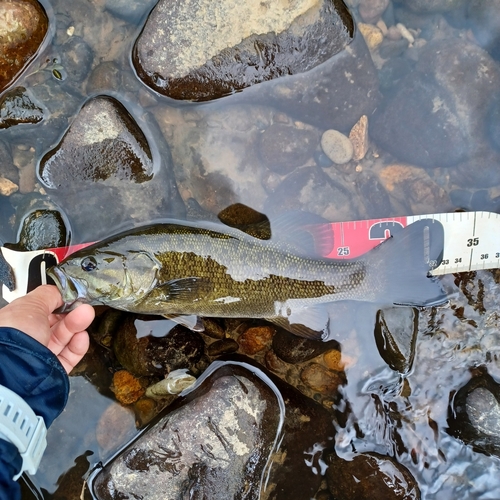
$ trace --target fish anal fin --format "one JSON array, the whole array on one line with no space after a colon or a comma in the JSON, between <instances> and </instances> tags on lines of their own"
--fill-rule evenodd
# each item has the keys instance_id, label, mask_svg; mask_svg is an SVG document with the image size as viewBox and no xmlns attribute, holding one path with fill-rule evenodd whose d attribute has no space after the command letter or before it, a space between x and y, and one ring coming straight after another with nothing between
<instances>
[{"instance_id":1,"label":"fish anal fin","mask_svg":"<svg viewBox=\"0 0 500 500\"><path fill-rule=\"evenodd\" d=\"M205 328L201 318L195 315L162 315L167 319L184 326L189 329L196 332L204 332Z\"/></svg>"},{"instance_id":2,"label":"fish anal fin","mask_svg":"<svg viewBox=\"0 0 500 500\"><path fill-rule=\"evenodd\" d=\"M328 338L330 331L330 319L327 309L321 305L315 305L307 307L294 307L293 305L285 303L281 309L280 314L274 317L265 319L301 337L312 339L321 340Z\"/></svg>"},{"instance_id":3,"label":"fish anal fin","mask_svg":"<svg viewBox=\"0 0 500 500\"><path fill-rule=\"evenodd\" d=\"M300 337L315 340L322 340L323 332L314 331L306 326L298 323L290 324L287 318L281 317L275 317L271 318L266 318L266 320L274 324L279 327L284 329Z\"/></svg>"}]
</instances>

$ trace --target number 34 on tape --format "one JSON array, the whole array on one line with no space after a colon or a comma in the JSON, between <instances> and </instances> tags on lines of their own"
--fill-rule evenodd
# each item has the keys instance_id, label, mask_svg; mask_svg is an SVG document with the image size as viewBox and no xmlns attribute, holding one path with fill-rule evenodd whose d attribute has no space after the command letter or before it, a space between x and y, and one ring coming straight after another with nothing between
<instances>
[{"instance_id":1,"label":"number 34 on tape","mask_svg":"<svg viewBox=\"0 0 500 500\"><path fill-rule=\"evenodd\" d=\"M353 259L365 254L389 237L411 224L424 219L440 227L443 238L443 257L441 263L430 272L434 275L438 275L475 270L500 268L500 215L493 212L480 212L462 212L388 218L332 223L327 224L333 237L329 239L330 245L322 250L322 255L327 258L336 259ZM25 294L39 285L46 283L45 269L56 264L72 253L89 245L90 243L68 247L26 252L20 252L0 247L3 257L15 272L16 282L16 290L10 290L3 284L2 297L9 302Z\"/></svg>"}]
</instances>

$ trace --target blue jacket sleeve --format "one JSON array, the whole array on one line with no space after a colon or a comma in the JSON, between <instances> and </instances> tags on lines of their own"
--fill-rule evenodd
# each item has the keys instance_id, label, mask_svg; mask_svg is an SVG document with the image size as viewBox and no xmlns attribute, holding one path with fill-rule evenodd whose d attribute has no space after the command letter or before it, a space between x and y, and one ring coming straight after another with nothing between
<instances>
[{"instance_id":1,"label":"blue jacket sleeve","mask_svg":"<svg viewBox=\"0 0 500 500\"><path fill-rule=\"evenodd\" d=\"M0 384L15 392L26 401L37 415L42 416L48 428L53 421L62 411L66 404L69 391L69 379L63 367L55 355L48 349L37 341L18 330L6 327L0 327ZM16 500L20 498L20 486L11 479L21 468L22 462L19 452L14 445L0 438L0 500Z\"/></svg>"}]
</instances>

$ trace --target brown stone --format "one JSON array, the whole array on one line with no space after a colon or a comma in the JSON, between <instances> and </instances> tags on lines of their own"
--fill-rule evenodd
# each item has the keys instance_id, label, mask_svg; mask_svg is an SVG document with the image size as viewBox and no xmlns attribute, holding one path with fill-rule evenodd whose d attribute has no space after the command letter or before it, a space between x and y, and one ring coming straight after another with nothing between
<instances>
[{"instance_id":1,"label":"brown stone","mask_svg":"<svg viewBox=\"0 0 500 500\"><path fill-rule=\"evenodd\" d=\"M112 388L117 400L121 403L127 405L135 402L145 394L145 390L139 379L135 377L129 372L125 370L120 370L114 374Z\"/></svg>"},{"instance_id":2,"label":"brown stone","mask_svg":"<svg viewBox=\"0 0 500 500\"><path fill-rule=\"evenodd\" d=\"M0 177L0 195L5 196L9 196L15 192L19 190L19 189L18 185L17 185L8 179L3 177Z\"/></svg>"},{"instance_id":3,"label":"brown stone","mask_svg":"<svg viewBox=\"0 0 500 500\"><path fill-rule=\"evenodd\" d=\"M436 211L445 211L450 209L451 204L446 193L430 176L423 168L402 164L392 164L382 169L379 175L379 178L382 185L389 194L403 203L410 206L412 213L427 213L430 206Z\"/></svg>"},{"instance_id":4,"label":"brown stone","mask_svg":"<svg viewBox=\"0 0 500 500\"><path fill-rule=\"evenodd\" d=\"M336 392L339 385L344 384L344 378L341 372L331 370L317 363L312 363L304 368L301 373L300 377L303 383L316 392L323 394L331 394Z\"/></svg>"},{"instance_id":5,"label":"brown stone","mask_svg":"<svg viewBox=\"0 0 500 500\"><path fill-rule=\"evenodd\" d=\"M275 332L274 328L266 326L261 326L257 327L252 327L247 330L239 337L238 341L243 352L250 355L256 354L269 346Z\"/></svg>"},{"instance_id":6,"label":"brown stone","mask_svg":"<svg viewBox=\"0 0 500 500\"><path fill-rule=\"evenodd\" d=\"M0 5L0 92L7 88L10 84L23 70L35 55L44 39L48 28L48 18L42 6L35 0L3 0Z\"/></svg>"},{"instance_id":7,"label":"brown stone","mask_svg":"<svg viewBox=\"0 0 500 500\"><path fill-rule=\"evenodd\" d=\"M332 370L341 371L345 365L342 361L342 355L340 351L335 349L328 351L323 355L323 359L327 367Z\"/></svg>"},{"instance_id":8,"label":"brown stone","mask_svg":"<svg viewBox=\"0 0 500 500\"><path fill-rule=\"evenodd\" d=\"M353 146L353 159L358 161L364 158L368 150L369 145L368 128L368 117L365 115L363 115L350 131L349 138Z\"/></svg>"}]
</instances>

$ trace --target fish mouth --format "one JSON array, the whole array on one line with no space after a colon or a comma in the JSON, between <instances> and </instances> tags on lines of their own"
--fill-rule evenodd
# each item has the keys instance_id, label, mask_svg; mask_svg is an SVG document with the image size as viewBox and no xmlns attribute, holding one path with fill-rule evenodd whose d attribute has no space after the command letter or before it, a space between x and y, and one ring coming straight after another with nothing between
<instances>
[{"instance_id":1,"label":"fish mouth","mask_svg":"<svg viewBox=\"0 0 500 500\"><path fill-rule=\"evenodd\" d=\"M67 276L63 271L56 267L53 267L47 271L47 275L52 279L59 290L62 296L64 304L53 312L58 313L63 313L68 312L76 308L77 305L84 303L89 303L86 294L87 290L87 286L78 279Z\"/></svg>"}]
</instances>

